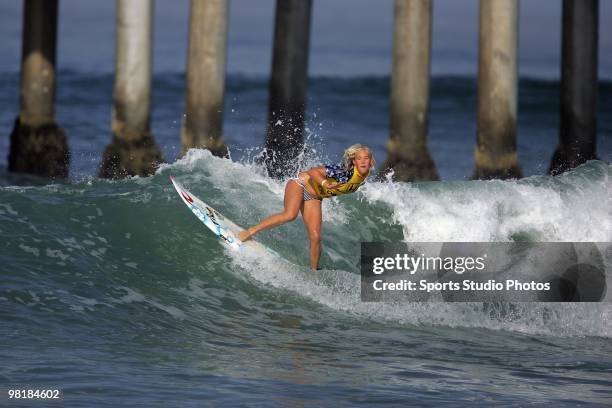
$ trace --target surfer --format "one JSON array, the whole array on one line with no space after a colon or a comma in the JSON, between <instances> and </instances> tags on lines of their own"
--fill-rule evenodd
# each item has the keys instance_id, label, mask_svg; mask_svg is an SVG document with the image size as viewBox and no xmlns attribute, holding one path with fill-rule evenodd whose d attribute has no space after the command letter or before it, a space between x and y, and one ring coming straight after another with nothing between
<instances>
[{"instance_id":1,"label":"surfer","mask_svg":"<svg viewBox=\"0 0 612 408\"><path fill-rule=\"evenodd\" d=\"M238 238L242 241L246 241L256 234L266 229L278 226L296 219L299 212L301 212L310 242L310 265L313 270L318 268L321 251L321 245L320 236L322 220L321 199L349 193L356 191L366 180L375 163L372 151L369 147L361 144L354 144L345 150L341 165L326 165L309 169L298 173L297 177L290 179L286 185L284 195L284 210L266 218L256 225L241 231Z\"/></svg>"}]
</instances>

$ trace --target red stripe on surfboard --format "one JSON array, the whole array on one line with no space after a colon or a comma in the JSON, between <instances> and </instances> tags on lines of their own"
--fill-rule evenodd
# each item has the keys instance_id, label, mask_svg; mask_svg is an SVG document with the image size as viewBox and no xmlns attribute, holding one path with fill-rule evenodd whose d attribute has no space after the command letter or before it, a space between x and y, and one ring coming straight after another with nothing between
<instances>
[{"instance_id":1,"label":"red stripe on surfboard","mask_svg":"<svg viewBox=\"0 0 612 408\"><path fill-rule=\"evenodd\" d=\"M193 199L190 195L183 191L181 191L181 194L184 199L190 203L193 203Z\"/></svg>"}]
</instances>

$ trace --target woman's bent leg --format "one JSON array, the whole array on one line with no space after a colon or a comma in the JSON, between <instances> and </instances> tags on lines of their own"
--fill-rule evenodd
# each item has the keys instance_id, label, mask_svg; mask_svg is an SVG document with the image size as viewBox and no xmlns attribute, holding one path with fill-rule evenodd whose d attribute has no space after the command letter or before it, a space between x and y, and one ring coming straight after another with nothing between
<instances>
[{"instance_id":1,"label":"woman's bent leg","mask_svg":"<svg viewBox=\"0 0 612 408\"><path fill-rule=\"evenodd\" d=\"M322 215L321 200L309 200L304 202L302 214L303 216L304 222L310 241L310 263L311 269L316 270L318 267L321 251L321 235Z\"/></svg>"},{"instance_id":2,"label":"woman's bent leg","mask_svg":"<svg viewBox=\"0 0 612 408\"><path fill-rule=\"evenodd\" d=\"M293 221L297 216L301 207L303 198L303 191L301 186L296 182L290 179L286 184L284 196L284 209L282 212L274 214L264 219L260 223L241 232L238 237L242 241L248 240L253 235L266 229L278 226L290 221Z\"/></svg>"}]
</instances>

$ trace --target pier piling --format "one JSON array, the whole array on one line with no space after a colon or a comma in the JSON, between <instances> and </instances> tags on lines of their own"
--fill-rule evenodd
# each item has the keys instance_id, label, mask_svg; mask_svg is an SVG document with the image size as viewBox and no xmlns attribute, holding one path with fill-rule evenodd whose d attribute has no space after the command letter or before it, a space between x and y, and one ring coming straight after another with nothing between
<instances>
[{"instance_id":1,"label":"pier piling","mask_svg":"<svg viewBox=\"0 0 612 408\"><path fill-rule=\"evenodd\" d=\"M115 178L136 175L144 176L152 174L159 163L163 161L162 155L150 131L152 64L153 0L116 0L116 46L115 79L113 96L112 125L113 139L105 150L100 171L100 177Z\"/></svg>"},{"instance_id":2,"label":"pier piling","mask_svg":"<svg viewBox=\"0 0 612 408\"><path fill-rule=\"evenodd\" d=\"M223 110L228 20L228 0L191 0L190 7L189 42L187 64L186 93L186 111L181 130L182 154L190 148L205 148L211 151L214 155L224 157L228 155L228 151L223 139Z\"/></svg>"},{"instance_id":3,"label":"pier piling","mask_svg":"<svg viewBox=\"0 0 612 408\"><path fill-rule=\"evenodd\" d=\"M269 105L265 155L264 160L270 177L280 178L297 170L296 160L303 149L304 143L304 117L307 82L307 75L312 5L312 0L277 0L276 7L272 69L270 88Z\"/></svg>"},{"instance_id":4,"label":"pier piling","mask_svg":"<svg viewBox=\"0 0 612 408\"><path fill-rule=\"evenodd\" d=\"M518 162L516 134L517 122L517 106L518 80L517 65L519 5L518 0L480 0L479 55L478 86L477 143L475 150L475 169L471 179L489 179L496 178L505 179L522 177L522 172Z\"/></svg>"},{"instance_id":5,"label":"pier piling","mask_svg":"<svg viewBox=\"0 0 612 408\"><path fill-rule=\"evenodd\" d=\"M394 12L393 62L391 80L390 135L387 148L388 155L379 172L379 179L385 176L389 171L393 169L393 179L399 181L439 180L439 175L427 147L429 104L430 63L431 55L432 7L432 0L395 0Z\"/></svg>"},{"instance_id":6,"label":"pier piling","mask_svg":"<svg viewBox=\"0 0 612 408\"><path fill-rule=\"evenodd\" d=\"M599 0L564 0L562 15L561 88L560 113L560 140L551 162L549 173L555 175L576 167L588 160L596 159L597 114L596 109L597 89Z\"/></svg>"},{"instance_id":7,"label":"pier piling","mask_svg":"<svg viewBox=\"0 0 612 408\"><path fill-rule=\"evenodd\" d=\"M58 0L25 0L23 11L22 54L21 65L20 110L10 137L10 150L8 158L8 171L29 173L49 177L68 177L70 154L66 136L63 130L55 121L56 59L57 26L58 22Z\"/></svg>"}]
</instances>

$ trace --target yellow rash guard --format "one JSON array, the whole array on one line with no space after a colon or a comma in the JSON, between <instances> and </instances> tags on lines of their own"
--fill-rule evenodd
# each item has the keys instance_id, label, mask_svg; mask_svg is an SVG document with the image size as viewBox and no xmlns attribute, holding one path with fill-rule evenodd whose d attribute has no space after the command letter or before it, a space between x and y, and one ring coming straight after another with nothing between
<instances>
[{"instance_id":1,"label":"yellow rash guard","mask_svg":"<svg viewBox=\"0 0 612 408\"><path fill-rule=\"evenodd\" d=\"M347 171L340 171L340 166L326 165L326 180L330 183L342 183L339 187L332 189L328 189L315 182L311 183L317 194L322 198L326 198L354 192L363 184L364 184L369 174L365 176L360 175L358 171L354 168Z\"/></svg>"}]
</instances>

